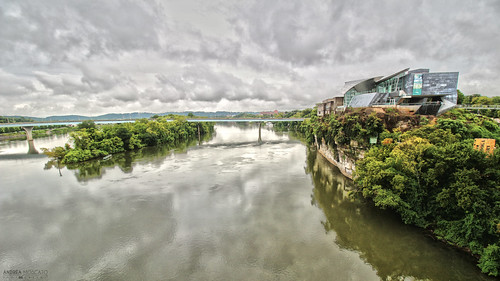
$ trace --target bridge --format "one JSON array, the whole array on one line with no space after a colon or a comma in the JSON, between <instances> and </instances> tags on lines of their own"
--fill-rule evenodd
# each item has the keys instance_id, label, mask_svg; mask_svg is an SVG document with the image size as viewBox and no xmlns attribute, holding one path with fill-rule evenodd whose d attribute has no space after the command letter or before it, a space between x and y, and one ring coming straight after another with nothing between
<instances>
[{"instance_id":1,"label":"bridge","mask_svg":"<svg viewBox=\"0 0 500 281\"><path fill-rule=\"evenodd\" d=\"M267 118L260 119L258 118L246 118L248 119L241 118L237 119L225 118L216 119L218 118L194 118L192 119L186 119L186 121L191 122L299 122L304 121L304 118L275 118L277 119ZM0 123L0 127L31 127L44 126L57 125L76 126L84 121L51 121L49 122L34 122L12 123ZM94 123L100 125L111 124L128 123L132 123L136 121L135 119L123 119L121 120L84 120L87 121L94 121ZM172 118L166 121L174 121Z\"/></svg>"},{"instance_id":2,"label":"bridge","mask_svg":"<svg viewBox=\"0 0 500 281\"><path fill-rule=\"evenodd\" d=\"M491 110L500 110L500 105L458 105L455 107L460 108L461 108L469 110L486 110L484 109Z\"/></svg>"},{"instance_id":3,"label":"bridge","mask_svg":"<svg viewBox=\"0 0 500 281\"><path fill-rule=\"evenodd\" d=\"M28 144L29 148L28 154L39 154L35 147L33 138L32 131L34 127L45 126L59 125L72 126L76 126L84 121L53 121L51 122L34 122L14 123L10 123L0 124L0 127L20 127L25 130ZM248 119L214 118L207 119L201 118L191 119L186 119L186 121L191 122L259 122L259 133L258 142L262 142L261 131L262 123L273 122L300 122L304 120L304 118L280 118L274 119L268 118L262 119L256 118ZM96 120L95 124L101 125L110 124L133 123L137 120ZM166 121L175 121L170 119Z\"/></svg>"}]
</instances>

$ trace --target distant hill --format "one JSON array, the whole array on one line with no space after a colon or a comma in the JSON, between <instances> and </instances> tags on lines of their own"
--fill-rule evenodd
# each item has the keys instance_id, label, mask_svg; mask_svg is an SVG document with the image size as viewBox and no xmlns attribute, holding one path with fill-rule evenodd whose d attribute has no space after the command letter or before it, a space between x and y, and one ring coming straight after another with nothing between
<instances>
[{"instance_id":1,"label":"distant hill","mask_svg":"<svg viewBox=\"0 0 500 281\"><path fill-rule=\"evenodd\" d=\"M242 113L259 114L255 112L233 112L221 111L213 112L191 111L187 111L185 112L173 112L155 113L145 112L123 113L111 113L102 115L94 116L72 115L49 116L42 118L38 117L18 116L4 116L10 118L22 118L31 119L37 122L56 121L72 121L95 120L112 120L129 119L133 119L150 118L151 116L158 115L162 116L171 114L176 115L188 116L191 112L195 116L206 117L210 118L219 117L229 117L237 115Z\"/></svg>"}]
</instances>

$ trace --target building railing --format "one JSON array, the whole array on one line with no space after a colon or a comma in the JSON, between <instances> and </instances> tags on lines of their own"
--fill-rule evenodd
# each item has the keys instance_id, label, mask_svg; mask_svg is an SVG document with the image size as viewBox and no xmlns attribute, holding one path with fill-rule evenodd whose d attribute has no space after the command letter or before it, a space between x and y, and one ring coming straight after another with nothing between
<instances>
[{"instance_id":1,"label":"building railing","mask_svg":"<svg viewBox=\"0 0 500 281\"><path fill-rule=\"evenodd\" d=\"M435 104L433 103L404 103L400 104L392 103L375 103L371 105L374 106L419 106L425 104ZM437 102L436 104L438 104Z\"/></svg>"}]
</instances>

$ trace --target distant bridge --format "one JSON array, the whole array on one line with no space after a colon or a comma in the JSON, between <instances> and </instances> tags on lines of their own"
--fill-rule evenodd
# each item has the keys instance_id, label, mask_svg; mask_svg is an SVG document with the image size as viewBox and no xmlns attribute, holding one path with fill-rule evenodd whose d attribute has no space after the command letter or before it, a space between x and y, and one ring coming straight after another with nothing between
<instances>
[{"instance_id":1,"label":"distant bridge","mask_svg":"<svg viewBox=\"0 0 500 281\"><path fill-rule=\"evenodd\" d=\"M242 119L220 118L222 119L212 118L198 118L194 119L186 119L186 121L191 122L299 122L304 121L304 118L280 118L275 119L269 118L262 119L256 118L246 119L240 118ZM0 127L37 127L41 126L62 125L71 125L76 126L84 121L51 121L49 122L33 122L11 123L0 123ZM126 120L85 120L88 121L94 121L97 125L111 124L128 123L132 123L137 120L124 119ZM175 121L173 120L166 120L169 121Z\"/></svg>"},{"instance_id":2,"label":"distant bridge","mask_svg":"<svg viewBox=\"0 0 500 281\"><path fill-rule=\"evenodd\" d=\"M35 147L32 134L33 127L46 126L57 125L76 126L84 121L54 121L52 122L34 122L14 123L10 123L0 124L0 127L20 127L25 130L27 139L29 146L29 150L28 154L39 154ZM199 118L195 119L186 119L186 121L191 122L255 122L259 122L259 134L258 141L262 143L261 134L261 128L263 122L300 122L304 120L304 118L291 118L269 119L271 118L263 119L254 118L252 119L237 119L223 118L219 119L215 118L206 119ZM95 123L100 125L109 124L131 123L137 120L96 120ZM169 121L175 121L173 120L166 120Z\"/></svg>"},{"instance_id":3,"label":"distant bridge","mask_svg":"<svg viewBox=\"0 0 500 281\"><path fill-rule=\"evenodd\" d=\"M469 110L486 110L484 109L491 110L500 110L500 105L458 105L455 107L460 108L461 108Z\"/></svg>"}]
</instances>

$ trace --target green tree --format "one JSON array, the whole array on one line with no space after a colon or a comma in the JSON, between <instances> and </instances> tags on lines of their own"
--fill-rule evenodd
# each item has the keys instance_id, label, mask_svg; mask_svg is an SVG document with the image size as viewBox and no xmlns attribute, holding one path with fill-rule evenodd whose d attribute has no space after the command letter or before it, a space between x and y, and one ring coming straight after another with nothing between
<instances>
[{"instance_id":1,"label":"green tree","mask_svg":"<svg viewBox=\"0 0 500 281\"><path fill-rule=\"evenodd\" d=\"M484 96L476 96L478 97L473 97L471 103L477 105L489 105L493 104L493 100L488 97Z\"/></svg>"},{"instance_id":2,"label":"green tree","mask_svg":"<svg viewBox=\"0 0 500 281\"><path fill-rule=\"evenodd\" d=\"M213 132L213 125L209 125L205 123L196 124L187 122L185 117L176 116L174 121L169 122L161 117L156 120L150 120L144 119L138 120L134 123L129 123L110 125L105 125L98 127L88 126L70 134L75 147L68 150L62 161L64 163L75 163L80 162L114 153L141 148L145 146L151 146L160 144L171 145L177 145L198 136L198 125L200 126L200 134L203 135Z\"/></svg>"},{"instance_id":3,"label":"green tree","mask_svg":"<svg viewBox=\"0 0 500 281\"><path fill-rule=\"evenodd\" d=\"M77 126L78 129L95 129L96 127L96 125L94 121L90 120L87 120L83 121L79 124Z\"/></svg>"},{"instance_id":4,"label":"green tree","mask_svg":"<svg viewBox=\"0 0 500 281\"><path fill-rule=\"evenodd\" d=\"M473 254L480 256L479 267L487 274L498 276L500 269L500 215L500 190L497 185L500 180L500 155L498 146L492 155L473 149L473 140L477 137L499 138L500 134L499 127L488 118L468 113L463 110L453 110L441 116L436 124L430 124L401 134L399 143L385 141L366 152L365 157L356 163L355 182L358 187L358 193L372 200L378 207L394 209L399 214L404 222L431 229L436 235L452 244L469 249ZM342 127L337 130L337 134L348 129ZM353 127L349 120L345 125ZM350 130L355 134L356 130Z\"/></svg>"},{"instance_id":5,"label":"green tree","mask_svg":"<svg viewBox=\"0 0 500 281\"><path fill-rule=\"evenodd\" d=\"M463 104L464 102L465 95L459 90L457 88L457 104Z\"/></svg>"}]
</instances>

